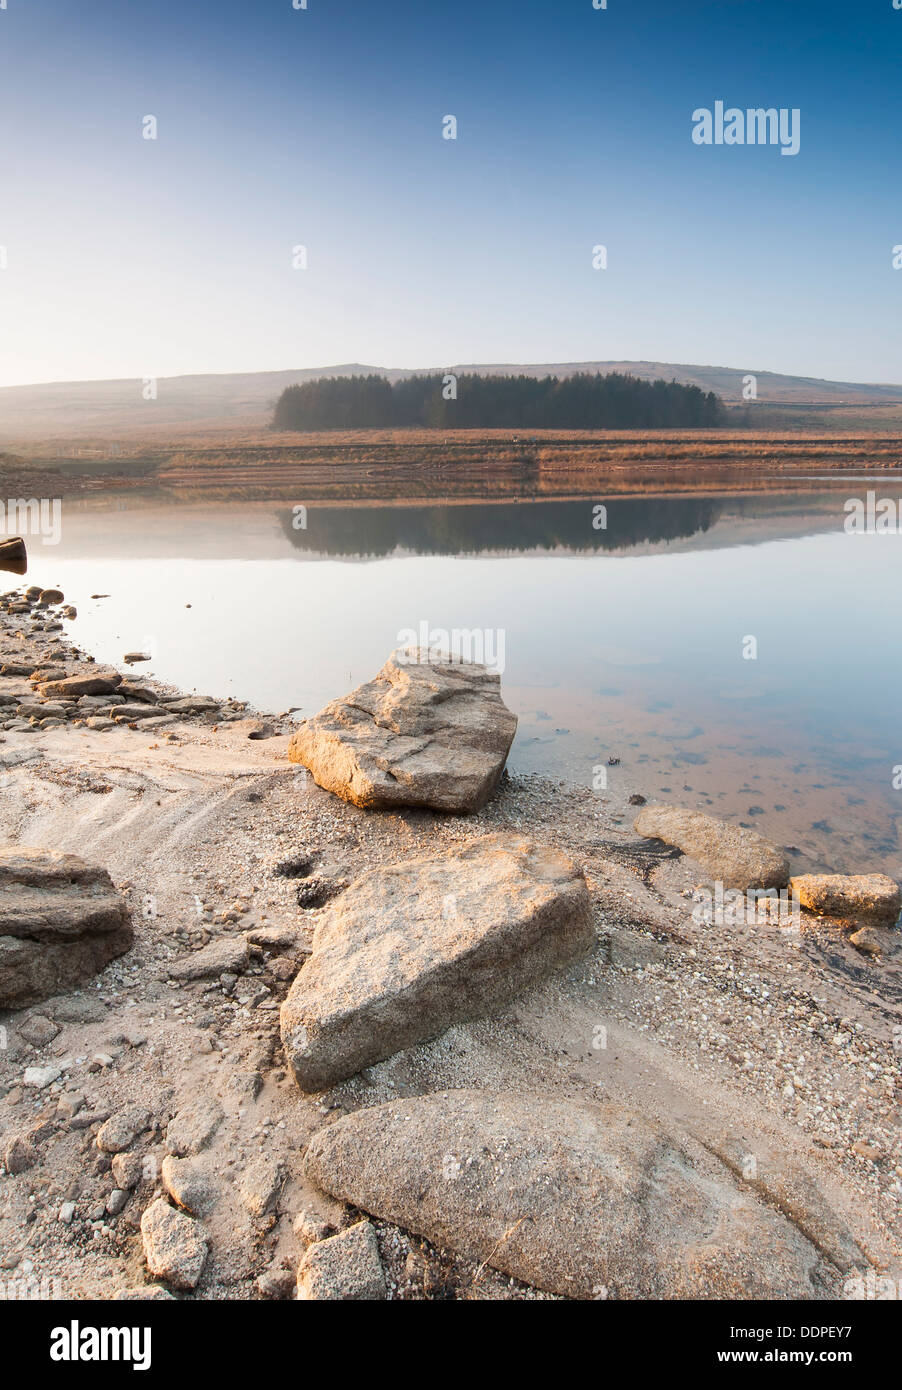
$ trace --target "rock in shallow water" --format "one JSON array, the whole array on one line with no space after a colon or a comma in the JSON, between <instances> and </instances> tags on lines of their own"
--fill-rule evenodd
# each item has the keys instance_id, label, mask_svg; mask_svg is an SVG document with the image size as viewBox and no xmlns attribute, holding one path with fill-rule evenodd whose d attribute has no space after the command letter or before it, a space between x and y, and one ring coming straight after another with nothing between
<instances>
[{"instance_id":1,"label":"rock in shallow water","mask_svg":"<svg viewBox=\"0 0 902 1390\"><path fill-rule=\"evenodd\" d=\"M21 575L25 573L27 568L27 555L24 540L20 537L11 537L0 541L0 570L6 571Z\"/></svg>"},{"instance_id":2,"label":"rock in shallow water","mask_svg":"<svg viewBox=\"0 0 902 1390\"><path fill-rule=\"evenodd\" d=\"M790 879L790 888L798 895L801 906L811 911L843 919L850 919L892 925L898 917L902 903L902 893L896 881L883 874L855 875L837 875L801 875Z\"/></svg>"},{"instance_id":3,"label":"rock in shallow water","mask_svg":"<svg viewBox=\"0 0 902 1390\"><path fill-rule=\"evenodd\" d=\"M698 1298L822 1299L829 1296L832 1269L794 1225L733 1181L726 1169L703 1150L693 1153L636 1114L614 1106L458 1090L380 1105L344 1117L316 1133L304 1158L307 1177L335 1197L539 1288L581 1299L604 1297L659 1299Z\"/></svg>"},{"instance_id":4,"label":"rock in shallow water","mask_svg":"<svg viewBox=\"0 0 902 1390\"><path fill-rule=\"evenodd\" d=\"M789 877L789 861L784 850L753 831L727 823L691 809L666 806L651 806L643 809L635 819L634 828L637 834L675 846L702 866L714 880L722 882L725 888L744 891L750 887L779 888L786 885Z\"/></svg>"},{"instance_id":5,"label":"rock in shallow water","mask_svg":"<svg viewBox=\"0 0 902 1390\"><path fill-rule=\"evenodd\" d=\"M90 865L76 855L55 853L31 847L19 846L0 849L0 1006L17 1008L69 989L102 969L109 961L127 951L132 943L132 931L125 900L117 893L105 869Z\"/></svg>"},{"instance_id":6,"label":"rock in shallow water","mask_svg":"<svg viewBox=\"0 0 902 1390\"><path fill-rule=\"evenodd\" d=\"M360 877L329 910L313 935L312 954L296 979L281 1009L282 1041L300 1087L308 1092L323 1089L406 1047L434 1036L456 1022L489 1012L589 948L594 939L588 891L582 872L565 856L518 835L498 835L475 842L461 851L376 869Z\"/></svg>"},{"instance_id":7,"label":"rock in shallow water","mask_svg":"<svg viewBox=\"0 0 902 1390\"><path fill-rule=\"evenodd\" d=\"M288 758L307 767L319 785L366 810L408 805L461 813L479 810L497 788L518 722L500 698L500 677L479 665L455 660L413 649L393 653L377 676L342 699L335 700L301 726L289 741Z\"/></svg>"}]
</instances>

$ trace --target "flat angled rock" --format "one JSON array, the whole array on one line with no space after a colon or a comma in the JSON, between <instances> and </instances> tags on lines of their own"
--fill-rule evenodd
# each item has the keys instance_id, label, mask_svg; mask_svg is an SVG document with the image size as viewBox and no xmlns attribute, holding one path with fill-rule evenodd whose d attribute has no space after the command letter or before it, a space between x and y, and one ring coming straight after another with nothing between
<instances>
[{"instance_id":1,"label":"flat angled rock","mask_svg":"<svg viewBox=\"0 0 902 1390\"><path fill-rule=\"evenodd\" d=\"M501 700L500 676L475 663L453 660L445 655L413 648L394 652L374 679L332 703L300 726L289 742L288 759L308 767L318 785L361 807L373 809L410 805L461 813L481 808L497 788L516 729L517 719Z\"/></svg>"},{"instance_id":2,"label":"flat angled rock","mask_svg":"<svg viewBox=\"0 0 902 1390\"><path fill-rule=\"evenodd\" d=\"M827 1299L836 1272L791 1221L759 1201L704 1149L691 1151L637 1114L616 1106L563 1101L547 1096L516 1097L466 1089L436 1093L359 1110L318 1131L305 1156L306 1176L332 1196L539 1288L575 1298L710 1299Z\"/></svg>"},{"instance_id":3,"label":"flat angled rock","mask_svg":"<svg viewBox=\"0 0 902 1390\"><path fill-rule=\"evenodd\" d=\"M180 697L174 700L163 700L164 708L173 713L201 713L220 710L220 703L211 697L197 696L195 697Z\"/></svg>"},{"instance_id":4,"label":"flat angled rock","mask_svg":"<svg viewBox=\"0 0 902 1390\"><path fill-rule=\"evenodd\" d=\"M114 704L108 707L108 714L116 719L131 720L142 720L154 717L158 713L156 705L149 703L135 702L131 703Z\"/></svg>"},{"instance_id":5,"label":"flat angled rock","mask_svg":"<svg viewBox=\"0 0 902 1390\"><path fill-rule=\"evenodd\" d=\"M311 955L295 980L281 1010L281 1038L299 1085L306 1091L321 1090L402 1049L435 1036L455 1022L481 1015L506 1004L513 996L588 949L594 938L588 891L582 871L564 855L517 835L496 835L438 857L394 864L365 873L327 910L314 935Z\"/></svg>"},{"instance_id":6,"label":"flat angled rock","mask_svg":"<svg viewBox=\"0 0 902 1390\"><path fill-rule=\"evenodd\" d=\"M242 973L249 964L249 948L246 938L242 936L215 940L199 950L168 965L167 972L170 977L181 980L190 980L207 978L230 972Z\"/></svg>"},{"instance_id":7,"label":"flat angled rock","mask_svg":"<svg viewBox=\"0 0 902 1390\"><path fill-rule=\"evenodd\" d=\"M28 846L8 846L0 849L0 934L45 940L74 939L88 932L116 931L128 917L124 898L115 890L107 870L88 863L77 855L56 852Z\"/></svg>"},{"instance_id":8,"label":"flat angled rock","mask_svg":"<svg viewBox=\"0 0 902 1390\"><path fill-rule=\"evenodd\" d=\"M114 670L103 669L89 673L78 674L59 680L52 680L39 685L38 690L41 695L57 698L74 698L85 695L95 695L112 694L121 682L121 675Z\"/></svg>"},{"instance_id":9,"label":"flat angled rock","mask_svg":"<svg viewBox=\"0 0 902 1390\"><path fill-rule=\"evenodd\" d=\"M88 864L78 856L24 846L0 848L0 1006L17 1008L68 990L88 978L131 947L133 936L126 901L114 888L106 869Z\"/></svg>"},{"instance_id":10,"label":"flat angled rock","mask_svg":"<svg viewBox=\"0 0 902 1390\"><path fill-rule=\"evenodd\" d=\"M785 887L789 877L789 861L784 850L753 831L733 825L690 809L666 806L646 806L635 819L634 828L637 834L675 846L702 866L714 880L722 882L725 888L745 890L751 887L770 888Z\"/></svg>"}]
</instances>

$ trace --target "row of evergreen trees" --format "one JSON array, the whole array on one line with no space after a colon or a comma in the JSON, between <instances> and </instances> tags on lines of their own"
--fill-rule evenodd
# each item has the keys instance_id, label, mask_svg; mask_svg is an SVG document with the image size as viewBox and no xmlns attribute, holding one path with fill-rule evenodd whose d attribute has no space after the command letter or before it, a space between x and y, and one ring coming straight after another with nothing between
<instances>
[{"instance_id":1,"label":"row of evergreen trees","mask_svg":"<svg viewBox=\"0 0 902 1390\"><path fill-rule=\"evenodd\" d=\"M413 426L444 428L558 429L703 428L721 423L723 408L718 396L697 387L659 380L652 382L623 374L578 373L567 378L464 374L453 378L439 374L408 377L393 383L378 375L320 378L286 388L276 404L273 425L278 430L315 430Z\"/></svg>"}]
</instances>

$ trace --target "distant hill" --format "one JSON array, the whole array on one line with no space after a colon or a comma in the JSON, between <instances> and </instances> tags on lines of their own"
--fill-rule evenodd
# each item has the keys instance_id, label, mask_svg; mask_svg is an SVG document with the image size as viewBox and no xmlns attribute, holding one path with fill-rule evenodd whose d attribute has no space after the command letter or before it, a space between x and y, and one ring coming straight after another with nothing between
<instances>
[{"instance_id":1,"label":"distant hill","mask_svg":"<svg viewBox=\"0 0 902 1390\"><path fill-rule=\"evenodd\" d=\"M458 364L446 367L410 370L354 363L326 367L266 372L193 375L158 379L156 400L143 400L141 379L55 383L0 388L0 444L32 439L57 440L155 434L173 430L260 429L269 425L275 402L286 386L321 377L376 373L393 380L436 371L567 376L577 372L624 372L648 379L663 378L717 393L729 406L742 404L742 377L755 374L760 406L806 407L875 406L902 404L902 385L844 383L738 368L654 362L590 361L570 363L515 364Z\"/></svg>"}]
</instances>

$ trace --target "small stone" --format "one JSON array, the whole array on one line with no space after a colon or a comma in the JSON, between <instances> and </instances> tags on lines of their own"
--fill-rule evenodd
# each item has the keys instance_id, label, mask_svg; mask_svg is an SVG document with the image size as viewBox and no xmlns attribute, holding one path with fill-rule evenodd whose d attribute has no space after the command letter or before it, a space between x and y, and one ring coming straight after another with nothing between
<instances>
[{"instance_id":1,"label":"small stone","mask_svg":"<svg viewBox=\"0 0 902 1390\"><path fill-rule=\"evenodd\" d=\"M902 905L902 892L895 880L883 874L853 875L802 875L790 879L790 889L797 894L802 907L810 911L842 919L860 920L863 925L872 922L883 922L890 927L898 916Z\"/></svg>"},{"instance_id":2,"label":"small stone","mask_svg":"<svg viewBox=\"0 0 902 1390\"><path fill-rule=\"evenodd\" d=\"M114 1301L153 1301L166 1300L175 1301L174 1296L161 1286L155 1285L147 1285L117 1291L113 1296Z\"/></svg>"},{"instance_id":3,"label":"small stone","mask_svg":"<svg viewBox=\"0 0 902 1390\"><path fill-rule=\"evenodd\" d=\"M33 1167L37 1161L38 1155L34 1146L25 1138L17 1135L12 1137L7 1143L3 1152L3 1163L8 1174L17 1175Z\"/></svg>"},{"instance_id":4,"label":"small stone","mask_svg":"<svg viewBox=\"0 0 902 1390\"><path fill-rule=\"evenodd\" d=\"M614 966L626 969L645 968L650 965L662 963L667 956L664 946L652 938L627 929L611 929L608 946L610 963Z\"/></svg>"},{"instance_id":5,"label":"small stone","mask_svg":"<svg viewBox=\"0 0 902 1390\"><path fill-rule=\"evenodd\" d=\"M327 1239L310 1246L303 1258L298 1269L298 1298L307 1301L368 1301L385 1299L387 1295L386 1284L374 1228L370 1222L362 1221Z\"/></svg>"},{"instance_id":6,"label":"small stone","mask_svg":"<svg viewBox=\"0 0 902 1390\"><path fill-rule=\"evenodd\" d=\"M208 1243L202 1226L190 1217L172 1207L163 1198L157 1198L143 1213L140 1224L145 1258L150 1274L164 1279L177 1289L194 1289L199 1281L208 1254Z\"/></svg>"},{"instance_id":7,"label":"small stone","mask_svg":"<svg viewBox=\"0 0 902 1390\"><path fill-rule=\"evenodd\" d=\"M120 1189L131 1190L138 1185L141 1179L143 1170L143 1160L138 1154L119 1152L113 1156L111 1167L113 1177Z\"/></svg>"},{"instance_id":8,"label":"small stone","mask_svg":"<svg viewBox=\"0 0 902 1390\"><path fill-rule=\"evenodd\" d=\"M703 867L714 881L721 881L725 888L746 890L750 887L784 887L789 879L789 861L785 851L755 832L686 808L660 805L644 808L635 819L634 828L637 834L675 846Z\"/></svg>"},{"instance_id":9,"label":"small stone","mask_svg":"<svg viewBox=\"0 0 902 1390\"><path fill-rule=\"evenodd\" d=\"M334 1233L334 1227L327 1221L308 1211L302 1211L295 1218L293 1225L294 1232L300 1242L305 1248L317 1242L325 1240Z\"/></svg>"},{"instance_id":10,"label":"small stone","mask_svg":"<svg viewBox=\"0 0 902 1390\"><path fill-rule=\"evenodd\" d=\"M180 1157L200 1153L207 1145L224 1117L223 1109L215 1099L211 1099L195 1108L187 1108L179 1112L168 1124L165 1141L167 1152Z\"/></svg>"},{"instance_id":11,"label":"small stone","mask_svg":"<svg viewBox=\"0 0 902 1390\"><path fill-rule=\"evenodd\" d=\"M265 1215L275 1204L285 1180L284 1166L280 1162L266 1158L261 1158L251 1163L243 1175L240 1185L241 1197L250 1212L259 1217Z\"/></svg>"},{"instance_id":12,"label":"small stone","mask_svg":"<svg viewBox=\"0 0 902 1390\"><path fill-rule=\"evenodd\" d=\"M129 1148L139 1134L149 1126L151 1119L150 1113L145 1107L136 1106L112 1115L102 1126L96 1137L96 1143L98 1148L108 1153L114 1154Z\"/></svg>"},{"instance_id":13,"label":"small stone","mask_svg":"<svg viewBox=\"0 0 902 1390\"><path fill-rule=\"evenodd\" d=\"M865 925L849 935L848 940L852 945L865 954L874 956L882 954L887 949L882 928Z\"/></svg>"},{"instance_id":14,"label":"small stone","mask_svg":"<svg viewBox=\"0 0 902 1390\"><path fill-rule=\"evenodd\" d=\"M57 1103L57 1114L64 1119L72 1119L85 1106L85 1097L83 1093L73 1091L61 1093Z\"/></svg>"},{"instance_id":15,"label":"small stone","mask_svg":"<svg viewBox=\"0 0 902 1390\"><path fill-rule=\"evenodd\" d=\"M250 962L248 942L242 936L212 942L200 950L167 966L170 977L180 980L190 980L218 976L225 972L237 973L246 969Z\"/></svg>"},{"instance_id":16,"label":"small stone","mask_svg":"<svg viewBox=\"0 0 902 1390\"><path fill-rule=\"evenodd\" d=\"M208 1160L196 1157L179 1158L168 1154L163 1161L161 1169L161 1178L164 1188L180 1208L195 1216L206 1216L212 1211L220 1197L220 1188L215 1180L213 1168Z\"/></svg>"},{"instance_id":17,"label":"small stone","mask_svg":"<svg viewBox=\"0 0 902 1390\"><path fill-rule=\"evenodd\" d=\"M71 1224L75 1213L75 1201L66 1201L60 1207L57 1220L65 1224Z\"/></svg>"},{"instance_id":18,"label":"small stone","mask_svg":"<svg viewBox=\"0 0 902 1390\"><path fill-rule=\"evenodd\" d=\"M66 1023L85 1024L103 1021L106 1016L106 1007L100 999L77 995L72 995L49 1000L44 1005L45 1010L57 1023Z\"/></svg>"},{"instance_id":19,"label":"small stone","mask_svg":"<svg viewBox=\"0 0 902 1390\"><path fill-rule=\"evenodd\" d=\"M19 1031L26 1041L37 1047L47 1046L61 1031L59 1026L43 1015L38 1014L26 1019L19 1025Z\"/></svg>"},{"instance_id":20,"label":"small stone","mask_svg":"<svg viewBox=\"0 0 902 1390\"><path fill-rule=\"evenodd\" d=\"M286 1300L290 1297L295 1287L295 1276L292 1271L281 1266L273 1265L270 1269L261 1274L255 1281L256 1286L262 1297L272 1300Z\"/></svg>"},{"instance_id":21,"label":"small stone","mask_svg":"<svg viewBox=\"0 0 902 1390\"><path fill-rule=\"evenodd\" d=\"M108 1215L114 1216L121 1213L128 1201L130 1195L128 1191L120 1188L114 1188L106 1199L105 1210Z\"/></svg>"},{"instance_id":22,"label":"small stone","mask_svg":"<svg viewBox=\"0 0 902 1390\"><path fill-rule=\"evenodd\" d=\"M58 1079L62 1073L60 1068L51 1066L44 1067L31 1067L26 1069L21 1080L25 1086L37 1089L44 1089Z\"/></svg>"}]
</instances>

